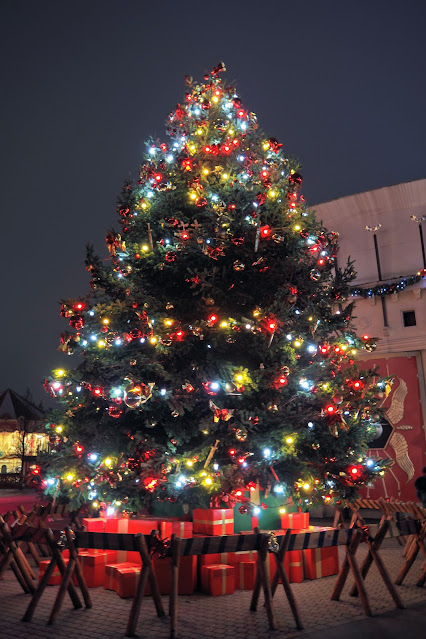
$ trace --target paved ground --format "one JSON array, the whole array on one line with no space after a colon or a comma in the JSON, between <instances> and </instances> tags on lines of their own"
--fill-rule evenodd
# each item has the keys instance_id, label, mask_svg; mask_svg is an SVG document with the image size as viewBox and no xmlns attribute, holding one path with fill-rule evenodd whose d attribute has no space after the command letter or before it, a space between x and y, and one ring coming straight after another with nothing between
<instances>
[{"instance_id":1,"label":"paved ground","mask_svg":"<svg viewBox=\"0 0 426 639\"><path fill-rule=\"evenodd\" d=\"M335 581L335 576L292 585L305 628L299 632L295 627L282 589L277 591L274 603L279 630L269 630L263 605L254 613L249 612L251 592L237 591L232 595L217 597L198 595L179 597L179 638L184 639L277 639L300 637L304 639L347 639L358 638L369 639L386 638L423 639L425 633L426 611L426 588L416 588L415 582L420 572L422 562L419 557L403 585L398 588L407 610L395 610L391 599L374 566L367 577L366 584L374 617L365 618L359 600L348 596L349 585L346 586L340 602L330 602L330 594ZM121 599L114 593L100 588L91 590L93 609L73 610L67 598L57 621L52 627L46 625L58 587L48 587L31 623L20 622L29 600L23 593L9 571L0 583L0 639L7 639L111 639L121 639L124 635L131 601ZM148 639L167 639L169 635L169 618L157 619L152 599L145 598L143 604L137 630L138 636ZM382 547L382 555L391 575L395 576L402 562L401 551L395 539L388 539ZM164 597L164 603L167 611L168 598Z\"/></svg>"}]
</instances>

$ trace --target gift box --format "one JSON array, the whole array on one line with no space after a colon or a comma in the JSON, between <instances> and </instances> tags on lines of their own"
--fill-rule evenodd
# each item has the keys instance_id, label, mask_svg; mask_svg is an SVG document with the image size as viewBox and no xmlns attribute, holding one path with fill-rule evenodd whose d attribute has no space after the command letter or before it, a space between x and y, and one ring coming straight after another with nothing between
<instances>
[{"instance_id":1,"label":"gift box","mask_svg":"<svg viewBox=\"0 0 426 639\"><path fill-rule=\"evenodd\" d=\"M130 562L121 562L117 563L113 563L105 565L104 576L104 588L109 590L113 590L117 593L118 585L118 570L126 568L136 568L140 570L140 565L134 564Z\"/></svg>"},{"instance_id":2,"label":"gift box","mask_svg":"<svg viewBox=\"0 0 426 639\"><path fill-rule=\"evenodd\" d=\"M231 555L236 553L212 553L214 554L199 555L199 562L200 566L216 564L221 564L226 565L224 564L232 565L230 559Z\"/></svg>"},{"instance_id":3,"label":"gift box","mask_svg":"<svg viewBox=\"0 0 426 639\"><path fill-rule=\"evenodd\" d=\"M170 538L172 533L172 522L160 522L155 519L112 518L106 520L105 528L105 532L112 533L135 534L140 533L148 536L154 530L158 530L161 538ZM136 551L117 551L115 559L118 562L122 562L141 563L140 554Z\"/></svg>"},{"instance_id":4,"label":"gift box","mask_svg":"<svg viewBox=\"0 0 426 639\"><path fill-rule=\"evenodd\" d=\"M296 512L298 513L283 513L280 515L281 519L281 529L304 529L309 527L309 513Z\"/></svg>"},{"instance_id":5,"label":"gift box","mask_svg":"<svg viewBox=\"0 0 426 639\"><path fill-rule=\"evenodd\" d=\"M286 552L284 560L284 566L287 575L291 583L299 583L303 582L304 577L304 573L303 558L302 551L296 550Z\"/></svg>"},{"instance_id":6,"label":"gift box","mask_svg":"<svg viewBox=\"0 0 426 639\"><path fill-rule=\"evenodd\" d=\"M234 593L235 587L235 570L234 566L219 564L203 566L201 570L201 583L203 592L204 592L213 596L217 596Z\"/></svg>"},{"instance_id":7,"label":"gift box","mask_svg":"<svg viewBox=\"0 0 426 639\"><path fill-rule=\"evenodd\" d=\"M304 574L307 579L315 579L332 575L338 574L339 570L338 555L338 549L336 545L331 547L315 548L302 551L303 556Z\"/></svg>"},{"instance_id":8,"label":"gift box","mask_svg":"<svg viewBox=\"0 0 426 639\"><path fill-rule=\"evenodd\" d=\"M134 597L136 593L137 584L140 576L141 568L140 566L130 566L125 568L121 567L116 570L117 576L116 578L117 582L117 588L116 593L122 598Z\"/></svg>"},{"instance_id":9,"label":"gift box","mask_svg":"<svg viewBox=\"0 0 426 639\"><path fill-rule=\"evenodd\" d=\"M49 580L47 585L59 585L62 580L62 576L57 565L55 565L55 568ZM38 578L40 582L47 568L51 561L50 559L40 561ZM73 582L76 586L78 584L76 576L74 571L73 576ZM64 558L65 565L67 565L69 560L68 558Z\"/></svg>"},{"instance_id":10,"label":"gift box","mask_svg":"<svg viewBox=\"0 0 426 639\"><path fill-rule=\"evenodd\" d=\"M243 561L234 566L235 572L235 588L242 590L253 590L256 575L257 561Z\"/></svg>"},{"instance_id":11,"label":"gift box","mask_svg":"<svg viewBox=\"0 0 426 639\"><path fill-rule=\"evenodd\" d=\"M209 535L228 535L234 533L234 524L233 509L193 509L193 529L194 533Z\"/></svg>"},{"instance_id":12,"label":"gift box","mask_svg":"<svg viewBox=\"0 0 426 639\"><path fill-rule=\"evenodd\" d=\"M172 534L176 535L180 538L191 538L193 535L193 523L188 521L172 521Z\"/></svg>"},{"instance_id":13,"label":"gift box","mask_svg":"<svg viewBox=\"0 0 426 639\"><path fill-rule=\"evenodd\" d=\"M96 588L104 585L105 577L105 567L113 561L116 554L116 551L110 551L96 552L88 551L79 553L80 563L85 581L88 588Z\"/></svg>"},{"instance_id":14,"label":"gift box","mask_svg":"<svg viewBox=\"0 0 426 639\"><path fill-rule=\"evenodd\" d=\"M178 585L178 594L185 595L193 594L195 589L197 576L197 556L182 556L179 560ZM171 562L170 558L158 557L153 557L153 567L157 580L161 594L170 594L171 580ZM151 590L148 582L146 594L150 594Z\"/></svg>"},{"instance_id":15,"label":"gift box","mask_svg":"<svg viewBox=\"0 0 426 639\"><path fill-rule=\"evenodd\" d=\"M105 532L106 518L83 518L82 524L88 532Z\"/></svg>"}]
</instances>

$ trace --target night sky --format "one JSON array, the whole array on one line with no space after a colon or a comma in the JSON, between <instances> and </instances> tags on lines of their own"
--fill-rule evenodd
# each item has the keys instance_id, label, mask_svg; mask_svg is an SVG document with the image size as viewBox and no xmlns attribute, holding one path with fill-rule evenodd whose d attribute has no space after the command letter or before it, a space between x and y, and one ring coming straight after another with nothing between
<instances>
[{"instance_id":1,"label":"night sky","mask_svg":"<svg viewBox=\"0 0 426 639\"><path fill-rule=\"evenodd\" d=\"M204 73L223 59L227 67L226 80L236 83L245 106L257 114L262 130L281 141L289 154L303 161L303 192L310 205L354 193L425 177L426 135L426 6L424 1L363 0L357 1L278 0L274 2L249 0L160 2L97 0L67 2L59 0L2 0L0 9L1 135L1 342L0 391L8 386L23 394L28 386L36 400L50 403L40 384L55 366L75 366L77 362L56 351L60 333L70 327L59 315L59 300L88 293L90 279L84 268L85 244L90 241L105 258L104 231L118 225L115 214L115 200L128 173L136 177L148 137L165 138L164 120L184 94L185 74L201 81Z\"/></svg>"}]
</instances>

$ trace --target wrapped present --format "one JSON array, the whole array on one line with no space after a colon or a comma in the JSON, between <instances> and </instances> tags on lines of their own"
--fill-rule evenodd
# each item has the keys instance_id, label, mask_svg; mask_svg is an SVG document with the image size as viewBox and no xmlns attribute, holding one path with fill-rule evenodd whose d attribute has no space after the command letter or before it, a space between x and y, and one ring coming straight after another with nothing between
<instances>
[{"instance_id":1,"label":"wrapped present","mask_svg":"<svg viewBox=\"0 0 426 639\"><path fill-rule=\"evenodd\" d=\"M235 567L235 588L242 590L253 590L255 580L256 576L257 561L241 561Z\"/></svg>"},{"instance_id":2,"label":"wrapped present","mask_svg":"<svg viewBox=\"0 0 426 639\"><path fill-rule=\"evenodd\" d=\"M291 583L299 583L303 582L304 576L303 562L303 558L302 551L296 550L286 552L284 560L284 565L288 578Z\"/></svg>"},{"instance_id":3,"label":"wrapped present","mask_svg":"<svg viewBox=\"0 0 426 639\"><path fill-rule=\"evenodd\" d=\"M148 536L153 530L159 530L160 538L170 538L172 531L172 522L160 522L155 519L116 518L111 518L106 520L105 528L105 532L109 532L129 534L135 534L140 533ZM116 551L116 562L124 562L141 563L140 554L136 551Z\"/></svg>"},{"instance_id":4,"label":"wrapped present","mask_svg":"<svg viewBox=\"0 0 426 639\"><path fill-rule=\"evenodd\" d=\"M203 566L201 570L201 580L202 590L206 593L214 596L218 596L233 593L235 589L235 569L233 566L218 564Z\"/></svg>"},{"instance_id":5,"label":"wrapped present","mask_svg":"<svg viewBox=\"0 0 426 639\"><path fill-rule=\"evenodd\" d=\"M88 532L105 532L106 518L83 518L82 524Z\"/></svg>"},{"instance_id":6,"label":"wrapped present","mask_svg":"<svg viewBox=\"0 0 426 639\"><path fill-rule=\"evenodd\" d=\"M327 547L302 550L305 577L308 579L315 579L332 575L338 574L339 570L338 555L338 549L336 545L331 547Z\"/></svg>"},{"instance_id":7,"label":"wrapped present","mask_svg":"<svg viewBox=\"0 0 426 639\"><path fill-rule=\"evenodd\" d=\"M193 509L193 529L194 533L209 535L225 535L234 533L234 524L233 509L215 509Z\"/></svg>"},{"instance_id":8,"label":"wrapped present","mask_svg":"<svg viewBox=\"0 0 426 639\"><path fill-rule=\"evenodd\" d=\"M113 563L105 565L104 578L104 588L109 590L113 590L117 593L118 585L118 569L129 568L136 568L140 570L140 565L134 564L130 562L121 562L117 563Z\"/></svg>"},{"instance_id":9,"label":"wrapped present","mask_svg":"<svg viewBox=\"0 0 426 639\"><path fill-rule=\"evenodd\" d=\"M281 513L281 525L282 529L289 529L287 528L296 529L305 529L309 527L309 513L295 512L297 513Z\"/></svg>"},{"instance_id":10,"label":"wrapped present","mask_svg":"<svg viewBox=\"0 0 426 639\"><path fill-rule=\"evenodd\" d=\"M62 580L62 576L57 565L55 565L55 568L49 580L47 585L59 585ZM39 566L39 571L38 578L40 582L47 568L51 561L51 558L46 560L41 560ZM73 581L76 586L78 584L76 576L74 571L73 576ZM64 558L65 565L67 565L69 560L68 558Z\"/></svg>"},{"instance_id":11,"label":"wrapped present","mask_svg":"<svg viewBox=\"0 0 426 639\"><path fill-rule=\"evenodd\" d=\"M137 585L141 570L141 566L130 566L125 568L123 567L116 569L117 579L117 594L122 598L135 597Z\"/></svg>"},{"instance_id":12,"label":"wrapped present","mask_svg":"<svg viewBox=\"0 0 426 639\"><path fill-rule=\"evenodd\" d=\"M197 558L194 554L193 556L182 556L179 560L178 587L178 594L186 595L193 594L196 586L197 570ZM157 580L161 594L170 594L171 576L171 567L170 558L158 557L153 557L153 567ZM146 594L150 594L149 581Z\"/></svg>"},{"instance_id":13,"label":"wrapped present","mask_svg":"<svg viewBox=\"0 0 426 639\"><path fill-rule=\"evenodd\" d=\"M180 538L191 538L193 535L193 523L188 521L172 521L172 534L176 535Z\"/></svg>"},{"instance_id":14,"label":"wrapped present","mask_svg":"<svg viewBox=\"0 0 426 639\"><path fill-rule=\"evenodd\" d=\"M88 551L79 553L80 563L85 581L88 588L96 588L104 585L105 577L105 566L113 561L116 554L116 551L108 551L98 552Z\"/></svg>"},{"instance_id":15,"label":"wrapped present","mask_svg":"<svg viewBox=\"0 0 426 639\"><path fill-rule=\"evenodd\" d=\"M257 551L253 550L254 551L243 551L228 553L228 558L226 563L230 564L235 566L242 562L246 562L257 561L257 557L258 555Z\"/></svg>"},{"instance_id":16,"label":"wrapped present","mask_svg":"<svg viewBox=\"0 0 426 639\"><path fill-rule=\"evenodd\" d=\"M199 555L199 564L200 566L216 564L227 564L232 565L229 559L231 555L236 553L212 553L214 554Z\"/></svg>"}]
</instances>

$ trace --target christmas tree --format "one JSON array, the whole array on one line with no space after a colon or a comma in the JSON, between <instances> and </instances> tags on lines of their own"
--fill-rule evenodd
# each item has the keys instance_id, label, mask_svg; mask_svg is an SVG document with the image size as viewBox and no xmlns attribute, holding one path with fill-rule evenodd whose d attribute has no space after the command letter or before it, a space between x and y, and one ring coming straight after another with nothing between
<instances>
[{"instance_id":1,"label":"christmas tree","mask_svg":"<svg viewBox=\"0 0 426 639\"><path fill-rule=\"evenodd\" d=\"M337 263L337 233L328 232L305 206L298 165L288 157L280 142L259 130L256 116L244 107L234 88L222 80L223 64L219 64L198 85L188 78L185 98L167 118L168 142L150 141L137 184L126 183L117 204L121 231L107 231L106 240L110 260L100 260L88 246L86 266L91 275L91 293L85 297L62 302L61 313L73 330L62 334L60 350L78 356L80 362L73 370L57 369L44 385L61 406L50 421L52 452L40 469L45 492L70 500L73 506L83 503L105 504L117 510L137 511L156 500L182 501L195 505L223 505L243 501L246 488L258 484L285 498L315 504L356 495L357 487L384 472L383 462L366 458L367 444L376 428L385 385L372 370L361 370L354 358L361 349L374 350L374 339L357 337L353 330L350 283L356 275L350 261L341 269Z\"/></svg>"}]
</instances>

